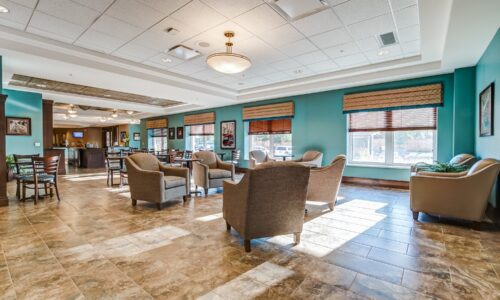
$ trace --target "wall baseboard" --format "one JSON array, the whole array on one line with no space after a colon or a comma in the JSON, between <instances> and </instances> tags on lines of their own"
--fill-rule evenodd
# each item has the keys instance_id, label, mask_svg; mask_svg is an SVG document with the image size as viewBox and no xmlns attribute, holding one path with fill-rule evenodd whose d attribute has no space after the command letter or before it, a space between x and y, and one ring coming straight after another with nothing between
<instances>
[{"instance_id":1,"label":"wall baseboard","mask_svg":"<svg viewBox=\"0 0 500 300\"><path fill-rule=\"evenodd\" d=\"M391 188L404 189L408 190L409 188L409 182L407 181L399 181L393 180L377 179L365 178L355 177L343 176L342 182L344 183L360 185L371 186Z\"/></svg>"}]
</instances>

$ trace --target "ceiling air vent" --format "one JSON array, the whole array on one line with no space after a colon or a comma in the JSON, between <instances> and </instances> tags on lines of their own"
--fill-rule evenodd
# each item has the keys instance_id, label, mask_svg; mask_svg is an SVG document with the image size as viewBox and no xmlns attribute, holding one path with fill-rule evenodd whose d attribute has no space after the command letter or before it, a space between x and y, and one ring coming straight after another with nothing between
<instances>
[{"instance_id":1,"label":"ceiling air vent","mask_svg":"<svg viewBox=\"0 0 500 300\"><path fill-rule=\"evenodd\" d=\"M396 37L394 33L395 32L390 32L388 33L387 33L379 35L379 39L381 43L382 47L389 46L397 43Z\"/></svg>"},{"instance_id":2,"label":"ceiling air vent","mask_svg":"<svg viewBox=\"0 0 500 300\"><path fill-rule=\"evenodd\" d=\"M182 45L178 45L169 49L167 53L175 57L186 61L194 58L200 55L201 55L198 51Z\"/></svg>"},{"instance_id":3,"label":"ceiling air vent","mask_svg":"<svg viewBox=\"0 0 500 300\"><path fill-rule=\"evenodd\" d=\"M301 0L266 0L267 3L277 12L284 17L289 21L295 21L317 13L329 8L330 6L326 0L307 0L309 1Z\"/></svg>"}]
</instances>

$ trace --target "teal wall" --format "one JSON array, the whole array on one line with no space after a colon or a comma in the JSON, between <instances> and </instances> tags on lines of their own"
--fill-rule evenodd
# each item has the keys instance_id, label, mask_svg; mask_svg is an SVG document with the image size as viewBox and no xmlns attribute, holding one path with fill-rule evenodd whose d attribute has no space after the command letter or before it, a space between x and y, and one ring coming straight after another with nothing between
<instances>
[{"instance_id":1,"label":"teal wall","mask_svg":"<svg viewBox=\"0 0 500 300\"><path fill-rule=\"evenodd\" d=\"M31 118L31 136L6 136L6 151L7 155L12 154L32 154L36 153L43 154L43 135L42 120L43 116L42 109L42 94L36 93L4 89L3 88L2 93L8 95L6 103L6 116L23 117L27 117ZM35 142L40 143L40 147L35 147Z\"/></svg>"},{"instance_id":2,"label":"teal wall","mask_svg":"<svg viewBox=\"0 0 500 300\"><path fill-rule=\"evenodd\" d=\"M474 148L473 131L469 130L471 116L463 111L474 111L473 103L468 98L456 100L454 96L456 85L460 85L459 91L465 90L471 95L475 87L469 83L474 72L473 68L460 71L460 75L448 74L379 84L296 96L217 108L204 110L195 112L216 111L215 140L215 152L223 152L220 148L220 122L226 120L237 120L237 148L243 151L245 138L244 122L242 120L242 107L293 100L295 104L295 116L292 122L294 156L298 157L309 149L316 149L324 153L324 164L329 163L337 154L345 154L347 150L346 117L342 112L342 101L344 94L381 89L396 88L434 83L443 83L444 91L444 106L438 108L438 143L437 160L442 161L447 161L456 153L463 151L472 152ZM405 168L379 168L352 166L348 166L345 172L346 176L395 180L409 180L409 170ZM184 114L167 115L169 127L183 126L183 120ZM145 125L146 120L141 120L141 143L143 147L147 147L147 135ZM168 148L175 148L184 149L184 140L171 140ZM245 162L241 162L244 167Z\"/></svg>"},{"instance_id":3,"label":"teal wall","mask_svg":"<svg viewBox=\"0 0 500 300\"><path fill-rule=\"evenodd\" d=\"M476 76L475 115L479 116L479 95L483 89L487 87L493 81L495 85L494 90L494 135L489 137L479 137L479 133L478 118L476 118L475 125L475 145L476 155L481 158L493 158L500 159L500 107L499 103L500 95L499 91L500 87L500 28L495 35L476 66ZM493 192L490 201L492 205L498 208L500 199L500 183L497 183L496 188Z\"/></svg>"},{"instance_id":4,"label":"teal wall","mask_svg":"<svg viewBox=\"0 0 500 300\"><path fill-rule=\"evenodd\" d=\"M475 98L476 84L475 80L476 72L476 67L468 67L468 68L455 69L454 77L455 81L454 88L454 131L457 133L453 135L454 141L453 155L465 153L475 154L475 131L474 127L475 121L475 107L476 103ZM461 132L464 134L459 134Z\"/></svg>"},{"instance_id":5,"label":"teal wall","mask_svg":"<svg viewBox=\"0 0 500 300\"><path fill-rule=\"evenodd\" d=\"M141 126L138 124L130 124L129 127L129 146L135 148L140 148L140 141L134 141L133 139L134 133L140 133L141 131Z\"/></svg>"}]
</instances>

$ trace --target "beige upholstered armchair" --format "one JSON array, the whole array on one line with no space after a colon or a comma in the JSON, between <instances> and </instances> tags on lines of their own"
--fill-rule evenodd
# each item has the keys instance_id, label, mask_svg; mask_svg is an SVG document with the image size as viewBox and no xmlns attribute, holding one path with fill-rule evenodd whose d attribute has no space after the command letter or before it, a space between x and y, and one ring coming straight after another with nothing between
<instances>
[{"instance_id":1,"label":"beige upholstered armchair","mask_svg":"<svg viewBox=\"0 0 500 300\"><path fill-rule=\"evenodd\" d=\"M461 165L465 165L469 167L473 165L476 160L476 159L473 155L467 154L459 154L455 156L449 161L450 164ZM411 168L411 173L419 172L422 170L421 166L426 164L422 163L415 163Z\"/></svg>"},{"instance_id":2,"label":"beige upholstered armchair","mask_svg":"<svg viewBox=\"0 0 500 300\"><path fill-rule=\"evenodd\" d=\"M322 153L318 151L310 150L311 151L306 151L303 156L299 159L293 161L309 166L320 167L321 167L322 163L323 153Z\"/></svg>"},{"instance_id":3,"label":"beige upholstered armchair","mask_svg":"<svg viewBox=\"0 0 500 300\"><path fill-rule=\"evenodd\" d=\"M267 162L275 161L274 159L270 158L267 152L260 150L254 150L249 152L249 168L253 169L254 168L258 165Z\"/></svg>"},{"instance_id":4,"label":"beige upholstered armchair","mask_svg":"<svg viewBox=\"0 0 500 300\"><path fill-rule=\"evenodd\" d=\"M232 227L241 234L244 240L245 251L250 252L250 239L294 233L294 243L299 243L304 219L305 205L309 175L309 168L293 162L271 162L259 165L254 169L250 169L239 183L224 181L223 206L223 216L226 221L228 231Z\"/></svg>"},{"instance_id":5,"label":"beige upholstered armchair","mask_svg":"<svg viewBox=\"0 0 500 300\"><path fill-rule=\"evenodd\" d=\"M142 200L154 203L160 211L162 203L182 196L184 201L189 194L190 190L189 169L176 167L168 167L161 164L157 158L153 155L145 153L136 153L125 158L125 162L127 169L129 187L133 206L137 205L137 200Z\"/></svg>"},{"instance_id":6,"label":"beige upholstered armchair","mask_svg":"<svg viewBox=\"0 0 500 300\"><path fill-rule=\"evenodd\" d=\"M500 170L500 161L493 159L484 159L475 163L470 170L459 173L446 173L420 172L410 178L411 209L413 213L413 217L416 221L420 212L463 219L471 221L479 222L483 219L487 204L492 188L496 181Z\"/></svg>"},{"instance_id":7,"label":"beige upholstered armchair","mask_svg":"<svg viewBox=\"0 0 500 300\"><path fill-rule=\"evenodd\" d=\"M329 210L333 210L341 183L344 169L346 163L346 159L345 155L337 155L330 165L320 168L315 168L311 169L310 174L307 198L307 201L323 202L328 204Z\"/></svg>"},{"instance_id":8,"label":"beige upholstered armchair","mask_svg":"<svg viewBox=\"0 0 500 300\"><path fill-rule=\"evenodd\" d=\"M235 166L232 164L221 161L218 155L210 151L201 151L193 154L193 158L202 160L199 162L194 162L193 167L193 176L196 189L200 187L204 188L205 195L208 195L208 189L222 187L224 180L229 179L234 180Z\"/></svg>"}]
</instances>

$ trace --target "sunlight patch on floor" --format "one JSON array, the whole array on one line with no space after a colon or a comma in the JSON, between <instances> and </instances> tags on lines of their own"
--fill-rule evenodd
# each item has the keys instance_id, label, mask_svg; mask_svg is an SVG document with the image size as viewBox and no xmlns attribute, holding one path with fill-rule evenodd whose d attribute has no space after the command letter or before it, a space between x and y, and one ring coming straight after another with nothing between
<instances>
[{"instance_id":1,"label":"sunlight patch on floor","mask_svg":"<svg viewBox=\"0 0 500 300\"><path fill-rule=\"evenodd\" d=\"M266 262L244 273L220 286L208 293L198 298L202 300L213 299L252 299L264 293L268 288L293 275L293 271L269 262Z\"/></svg>"},{"instance_id":2,"label":"sunlight patch on floor","mask_svg":"<svg viewBox=\"0 0 500 300\"><path fill-rule=\"evenodd\" d=\"M105 175L97 175L93 176L79 177L69 178L65 178L66 180L74 182L81 182L95 180L100 180L107 179L107 176Z\"/></svg>"},{"instance_id":3,"label":"sunlight patch on floor","mask_svg":"<svg viewBox=\"0 0 500 300\"><path fill-rule=\"evenodd\" d=\"M217 219L222 218L223 213L216 213L218 214L214 214L201 217L196 218L195 220L199 221L206 222L212 221Z\"/></svg>"},{"instance_id":4,"label":"sunlight patch on floor","mask_svg":"<svg viewBox=\"0 0 500 300\"><path fill-rule=\"evenodd\" d=\"M106 176L108 175L104 172L99 172L97 173L87 173L83 174L65 175L61 175L61 177L66 179L71 178L89 177L96 176Z\"/></svg>"}]
</instances>

